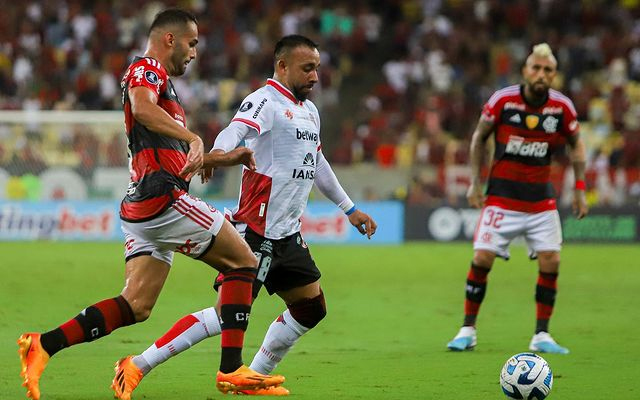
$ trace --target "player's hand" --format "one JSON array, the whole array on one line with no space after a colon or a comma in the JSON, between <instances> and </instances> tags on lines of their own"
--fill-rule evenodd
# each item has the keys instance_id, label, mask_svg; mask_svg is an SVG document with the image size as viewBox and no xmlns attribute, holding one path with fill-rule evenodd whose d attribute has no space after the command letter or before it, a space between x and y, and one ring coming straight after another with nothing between
<instances>
[{"instance_id":1,"label":"player's hand","mask_svg":"<svg viewBox=\"0 0 640 400\"><path fill-rule=\"evenodd\" d=\"M361 211L356 209L352 214L348 216L349 221L362 235L366 234L368 239L375 234L377 227L376 222L367 214Z\"/></svg>"},{"instance_id":2,"label":"player's hand","mask_svg":"<svg viewBox=\"0 0 640 400\"><path fill-rule=\"evenodd\" d=\"M210 167L203 167L198 173L199 176L200 174L201 182L203 184L208 182L211 178L215 169L216 168Z\"/></svg>"},{"instance_id":3,"label":"player's hand","mask_svg":"<svg viewBox=\"0 0 640 400\"><path fill-rule=\"evenodd\" d=\"M573 212L577 219L581 219L585 217L588 213L588 208L586 200L585 191L583 190L579 190L575 189L573 198L572 205Z\"/></svg>"},{"instance_id":4,"label":"player's hand","mask_svg":"<svg viewBox=\"0 0 640 400\"><path fill-rule=\"evenodd\" d=\"M190 181L193 176L200 170L203 164L204 154L204 146L201 138L196 136L189 144L190 148L187 156L187 160L185 165L180 172L180 176L182 176L186 181Z\"/></svg>"},{"instance_id":5,"label":"player's hand","mask_svg":"<svg viewBox=\"0 0 640 400\"><path fill-rule=\"evenodd\" d=\"M254 171L256 170L256 161L254 155L254 151L246 147L239 147L227 153L227 155L232 164L232 165L236 165L241 164L248 168L249 170Z\"/></svg>"},{"instance_id":6,"label":"player's hand","mask_svg":"<svg viewBox=\"0 0 640 400\"><path fill-rule=\"evenodd\" d=\"M474 208L482 208L484 203L485 197L482 192L482 189L480 184L472 182L468 189L466 196L468 201L469 205Z\"/></svg>"}]
</instances>

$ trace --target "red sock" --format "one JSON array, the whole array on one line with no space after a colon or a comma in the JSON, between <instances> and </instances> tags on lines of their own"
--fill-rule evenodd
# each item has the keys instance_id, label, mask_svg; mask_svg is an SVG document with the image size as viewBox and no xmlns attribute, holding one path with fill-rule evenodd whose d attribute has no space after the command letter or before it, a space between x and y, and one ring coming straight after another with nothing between
<instances>
[{"instance_id":1,"label":"red sock","mask_svg":"<svg viewBox=\"0 0 640 400\"><path fill-rule=\"evenodd\" d=\"M241 355L243 346L244 336L248 323L251 308L252 298L252 288L256 273L255 268L240 268L224 274L224 279L222 284L220 300L221 304L221 309L220 316L222 321L221 326L221 358L220 371L227 373L234 371L243 364Z\"/></svg>"},{"instance_id":2,"label":"red sock","mask_svg":"<svg viewBox=\"0 0 640 400\"><path fill-rule=\"evenodd\" d=\"M477 266L472 263L467 277L464 307L465 316L463 325L468 326L474 326L478 315L480 306L486 293L487 279L490 269Z\"/></svg>"},{"instance_id":3,"label":"red sock","mask_svg":"<svg viewBox=\"0 0 640 400\"><path fill-rule=\"evenodd\" d=\"M115 329L135 323L135 318L129 304L122 296L104 300L84 309L80 314L53 330L42 335L41 340L42 345L45 350L51 356L64 348L80 343L92 341L109 334Z\"/></svg>"},{"instance_id":4,"label":"red sock","mask_svg":"<svg viewBox=\"0 0 640 400\"><path fill-rule=\"evenodd\" d=\"M536 301L536 333L543 331L548 332L548 326L550 318L553 312L557 290L557 282L558 274L544 273L540 272L538 278L536 288L536 293L535 297Z\"/></svg>"}]
</instances>

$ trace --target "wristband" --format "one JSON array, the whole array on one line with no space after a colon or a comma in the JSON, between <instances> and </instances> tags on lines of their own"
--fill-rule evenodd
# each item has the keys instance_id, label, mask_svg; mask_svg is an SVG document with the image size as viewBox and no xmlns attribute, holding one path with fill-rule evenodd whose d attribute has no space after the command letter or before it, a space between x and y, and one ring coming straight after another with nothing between
<instances>
[{"instance_id":1,"label":"wristband","mask_svg":"<svg viewBox=\"0 0 640 400\"><path fill-rule=\"evenodd\" d=\"M348 216L352 214L356 211L356 209L355 204L352 208L345 212L346 215Z\"/></svg>"},{"instance_id":2,"label":"wristband","mask_svg":"<svg viewBox=\"0 0 640 400\"><path fill-rule=\"evenodd\" d=\"M585 191L586 189L586 185L584 180L577 180L575 184L575 188L576 190L580 190Z\"/></svg>"}]
</instances>

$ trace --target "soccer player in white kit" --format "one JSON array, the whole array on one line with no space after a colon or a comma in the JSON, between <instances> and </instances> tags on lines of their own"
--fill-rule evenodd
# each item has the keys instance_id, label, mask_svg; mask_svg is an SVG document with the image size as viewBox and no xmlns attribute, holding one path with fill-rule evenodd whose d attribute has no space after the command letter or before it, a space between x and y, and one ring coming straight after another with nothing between
<instances>
[{"instance_id":1,"label":"soccer player in white kit","mask_svg":"<svg viewBox=\"0 0 640 400\"><path fill-rule=\"evenodd\" d=\"M556 343L549 333L549 322L555 302L562 238L560 221L556 207L554 190L550 180L551 156L554 150L564 143L569 145L576 184L574 192L573 208L578 220L588 213L584 192L585 148L580 138L576 111L570 99L550 87L557 71L557 63L549 46L544 43L535 46L522 69L525 85L513 85L495 92L485 106L471 142L472 182L467 194L470 205L478 208L484 205L474 236L474 257L467 277L464 322L457 335L446 345L450 350L459 351L473 349L477 341L475 324L480 306L486 292L487 278L496 256L509 259L508 246L514 238L521 235L525 238L532 258L538 258L539 273L535 291L536 309L536 329L529 346L531 351L565 354L570 351ZM486 199L481 192L480 175L482 156L487 139L495 132L495 152L488 183Z\"/></svg>"},{"instance_id":2,"label":"soccer player in white kit","mask_svg":"<svg viewBox=\"0 0 640 400\"><path fill-rule=\"evenodd\" d=\"M320 58L316 43L298 34L282 38L275 46L275 71L273 79L269 79L264 86L247 96L229 125L218 136L210 153L205 155L204 166L236 164L229 160L231 152L245 152L240 162L244 165L238 205L228 216L244 237L258 259L258 272L253 288L254 299L263 284L270 295L275 293L285 301L287 308L271 325L249 368L262 373L271 372L301 336L318 324L326 314L325 299L319 283L320 273L300 232L301 226L300 219L306 207L313 183L347 215L350 223L369 238L375 233L377 226L371 217L357 208L341 186L321 150L320 120L317 108L307 97L318 80ZM139 380L157 365L206 338L220 334L218 311L212 307L184 316L166 333L140 355L130 357L139 370L139 378L131 390L135 389ZM236 390L237 394L260 395L288 395L289 391L281 386L251 390ZM244 140L246 148L235 148ZM222 275L218 275L215 286L221 282ZM207 171L205 178L212 172Z\"/></svg>"}]
</instances>

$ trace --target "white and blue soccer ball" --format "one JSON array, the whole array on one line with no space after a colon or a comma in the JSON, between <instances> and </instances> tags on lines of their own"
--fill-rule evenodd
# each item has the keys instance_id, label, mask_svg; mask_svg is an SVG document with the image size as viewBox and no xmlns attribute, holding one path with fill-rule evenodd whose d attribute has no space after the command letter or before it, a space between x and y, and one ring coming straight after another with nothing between
<instances>
[{"instance_id":1,"label":"white and blue soccer ball","mask_svg":"<svg viewBox=\"0 0 640 400\"><path fill-rule=\"evenodd\" d=\"M546 398L551 390L553 382L553 374L547 362L541 357L533 353L519 353L509 358L503 367L500 376L500 383L503 391L506 396L513 399L542 400Z\"/></svg>"}]
</instances>

